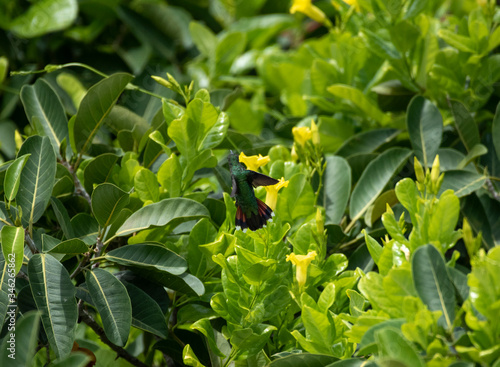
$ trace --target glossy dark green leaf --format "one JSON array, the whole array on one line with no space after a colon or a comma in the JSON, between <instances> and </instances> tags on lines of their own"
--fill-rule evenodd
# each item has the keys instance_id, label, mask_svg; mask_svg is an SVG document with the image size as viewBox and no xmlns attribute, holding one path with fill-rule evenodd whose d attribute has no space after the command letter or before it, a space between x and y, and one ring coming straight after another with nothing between
<instances>
[{"instance_id":1,"label":"glossy dark green leaf","mask_svg":"<svg viewBox=\"0 0 500 367\"><path fill-rule=\"evenodd\" d=\"M99 268L86 272L85 278L87 286L94 304L97 310L101 316L105 333L111 342L119 346L124 346L127 341L132 321L132 309L131 302L125 287L116 277L107 271Z\"/></svg>"},{"instance_id":2,"label":"glossy dark green leaf","mask_svg":"<svg viewBox=\"0 0 500 367\"><path fill-rule=\"evenodd\" d=\"M86 191L90 194L92 193L94 184L99 184L111 181L111 177L113 173L113 168L117 162L119 158L116 154L107 153L98 156L91 161L84 169L84 184Z\"/></svg>"},{"instance_id":3,"label":"glossy dark green leaf","mask_svg":"<svg viewBox=\"0 0 500 367\"><path fill-rule=\"evenodd\" d=\"M29 153L25 155L21 156L12 162L8 168L7 168L4 180L4 189L5 199L8 201L12 201L16 196L18 192L20 183L21 175L23 169L29 157Z\"/></svg>"},{"instance_id":4,"label":"glossy dark green leaf","mask_svg":"<svg viewBox=\"0 0 500 367\"><path fill-rule=\"evenodd\" d=\"M348 202L351 189L351 170L349 165L344 158L337 156L326 156L326 165L327 163L324 179L324 204L326 217L325 220L325 224L339 224L344 214Z\"/></svg>"},{"instance_id":5,"label":"glossy dark green leaf","mask_svg":"<svg viewBox=\"0 0 500 367\"><path fill-rule=\"evenodd\" d=\"M166 199L154 204L149 205L140 209L129 217L116 233L117 236L124 236L147 228L164 226L168 224L178 224L185 221L207 217L209 217L209 212L203 205L191 199L179 198Z\"/></svg>"},{"instance_id":6,"label":"glossy dark green leaf","mask_svg":"<svg viewBox=\"0 0 500 367\"><path fill-rule=\"evenodd\" d=\"M28 312L14 322L16 328L7 333L0 347L0 364L3 366L29 367L33 365L32 362L33 356L36 349L40 322L40 312Z\"/></svg>"},{"instance_id":7,"label":"glossy dark green leaf","mask_svg":"<svg viewBox=\"0 0 500 367\"><path fill-rule=\"evenodd\" d=\"M123 282L126 288L131 301L132 311L132 326L136 327L154 334L162 338L166 338L169 332L164 315L158 304L145 292L138 287L128 282Z\"/></svg>"},{"instance_id":8,"label":"glossy dark green leaf","mask_svg":"<svg viewBox=\"0 0 500 367\"><path fill-rule=\"evenodd\" d=\"M167 272L152 271L152 270L146 268L136 267L138 268L134 268L134 272L141 276L170 289L192 296L202 296L205 292L205 287L202 281L196 277L186 272L177 276Z\"/></svg>"},{"instance_id":9,"label":"glossy dark green leaf","mask_svg":"<svg viewBox=\"0 0 500 367\"><path fill-rule=\"evenodd\" d=\"M421 96L416 96L411 102L408 108L407 117L407 126L412 146L416 156L424 167L431 165L439 147L442 139L443 121L440 113L438 109L433 103Z\"/></svg>"},{"instance_id":10,"label":"glossy dark green leaf","mask_svg":"<svg viewBox=\"0 0 500 367\"><path fill-rule=\"evenodd\" d=\"M433 245L426 245L417 249L413 255L412 262L412 271L416 291L421 299L431 311L442 311L442 315L439 320L440 325L451 331L454 322L456 302L455 295L455 290L448 276L445 263L440 252Z\"/></svg>"},{"instance_id":11,"label":"glossy dark green leaf","mask_svg":"<svg viewBox=\"0 0 500 367\"><path fill-rule=\"evenodd\" d=\"M328 355L322 354L300 353L281 353L268 365L271 367L314 367L325 366L337 361L340 359Z\"/></svg>"},{"instance_id":12,"label":"glossy dark green leaf","mask_svg":"<svg viewBox=\"0 0 500 367\"><path fill-rule=\"evenodd\" d=\"M187 264L184 259L172 251L160 245L144 243L124 246L111 251L105 255L106 259L123 265L134 266L150 269L154 269L176 275L179 275L183 273L187 270Z\"/></svg>"},{"instance_id":13,"label":"glossy dark green leaf","mask_svg":"<svg viewBox=\"0 0 500 367\"><path fill-rule=\"evenodd\" d=\"M382 145L391 141L401 132L396 129L378 129L357 134L349 139L339 148L335 154L346 158L358 154L367 153L371 153L378 149Z\"/></svg>"},{"instance_id":14,"label":"glossy dark green leaf","mask_svg":"<svg viewBox=\"0 0 500 367\"><path fill-rule=\"evenodd\" d=\"M445 172L443 181L442 185L440 189L440 193L441 193L448 189L452 189L457 196L460 197L466 196L479 189L484 185L486 178L484 175L479 174L475 172L463 170L450 170Z\"/></svg>"},{"instance_id":15,"label":"glossy dark green leaf","mask_svg":"<svg viewBox=\"0 0 500 367\"><path fill-rule=\"evenodd\" d=\"M81 103L74 122L73 129L70 129L70 141L74 151L82 153L89 149L94 137L119 97L129 82L133 79L132 75L124 73L116 73L102 80L90 88Z\"/></svg>"},{"instance_id":16,"label":"glossy dark green leaf","mask_svg":"<svg viewBox=\"0 0 500 367\"><path fill-rule=\"evenodd\" d=\"M34 85L27 85L22 88L21 93L21 98L27 116L33 128L41 135L48 136L51 142L55 152L59 152L60 144L64 139L69 140L68 127L68 121L62 104L57 94L47 81L43 79L38 79Z\"/></svg>"},{"instance_id":17,"label":"glossy dark green leaf","mask_svg":"<svg viewBox=\"0 0 500 367\"><path fill-rule=\"evenodd\" d=\"M493 145L495 149L497 158L500 162L500 103L497 107L495 115L493 120L492 127L492 131Z\"/></svg>"},{"instance_id":18,"label":"glossy dark green leaf","mask_svg":"<svg viewBox=\"0 0 500 367\"><path fill-rule=\"evenodd\" d=\"M465 147L466 147L467 151L471 151L472 148L480 142L479 135L479 131L477 126L473 118L470 113L466 108L460 101L454 100L450 100L449 105L454 118L456 127L461 140Z\"/></svg>"},{"instance_id":19,"label":"glossy dark green leaf","mask_svg":"<svg viewBox=\"0 0 500 367\"><path fill-rule=\"evenodd\" d=\"M48 137L32 136L24 142L19 152L19 156L26 154L31 154L21 174L20 184L18 193L16 197L17 204L22 208L22 222L25 227L37 222L42 216L49 201L55 180L56 168L56 157L52 146Z\"/></svg>"},{"instance_id":20,"label":"glossy dark green leaf","mask_svg":"<svg viewBox=\"0 0 500 367\"><path fill-rule=\"evenodd\" d=\"M83 241L74 237L73 239L69 239L61 242L47 250L43 250L51 253L66 254L70 255L79 254L85 253L89 251L89 246Z\"/></svg>"},{"instance_id":21,"label":"glossy dark green leaf","mask_svg":"<svg viewBox=\"0 0 500 367\"><path fill-rule=\"evenodd\" d=\"M114 222L118 216L120 212L129 202L129 195L124 191L112 184L108 183L104 183L97 186L93 191L91 199L93 214L103 229Z\"/></svg>"},{"instance_id":22,"label":"glossy dark green leaf","mask_svg":"<svg viewBox=\"0 0 500 367\"><path fill-rule=\"evenodd\" d=\"M73 228L71 224L71 220L66 209L60 200L54 197L51 197L51 204L57 219L62 230L66 238L69 239L74 238L74 233Z\"/></svg>"},{"instance_id":23,"label":"glossy dark green leaf","mask_svg":"<svg viewBox=\"0 0 500 367\"><path fill-rule=\"evenodd\" d=\"M404 148L390 148L369 163L359 180L352 193L350 205L350 216L353 221L359 219L373 203L383 190L391 178L400 168L406 161L412 152Z\"/></svg>"},{"instance_id":24,"label":"glossy dark green leaf","mask_svg":"<svg viewBox=\"0 0 500 367\"><path fill-rule=\"evenodd\" d=\"M75 288L65 267L51 255L45 254L34 254L28 263L28 274L31 290L36 303L37 309L42 312L41 318L43 326L51 347L58 357L63 357L69 354L73 346L78 315L78 311L75 296Z\"/></svg>"}]
</instances>

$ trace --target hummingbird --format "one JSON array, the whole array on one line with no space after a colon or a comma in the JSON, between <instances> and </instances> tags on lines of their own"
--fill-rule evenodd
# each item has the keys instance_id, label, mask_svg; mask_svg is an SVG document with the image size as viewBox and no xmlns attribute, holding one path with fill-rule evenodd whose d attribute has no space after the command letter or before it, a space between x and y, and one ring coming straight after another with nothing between
<instances>
[{"instance_id":1,"label":"hummingbird","mask_svg":"<svg viewBox=\"0 0 500 367\"><path fill-rule=\"evenodd\" d=\"M237 210L236 212L235 225L243 230L247 228L253 231L263 227L270 218L274 215L271 208L255 196L253 187L275 185L280 181L252 170L247 170L239 161L239 156L231 150L228 159L232 182L232 188L231 197L235 197Z\"/></svg>"}]
</instances>

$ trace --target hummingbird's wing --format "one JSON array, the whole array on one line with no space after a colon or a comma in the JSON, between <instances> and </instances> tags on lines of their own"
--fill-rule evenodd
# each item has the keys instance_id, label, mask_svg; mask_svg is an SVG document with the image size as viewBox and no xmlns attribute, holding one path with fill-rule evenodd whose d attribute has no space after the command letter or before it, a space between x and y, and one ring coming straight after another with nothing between
<instances>
[{"instance_id":1,"label":"hummingbird's wing","mask_svg":"<svg viewBox=\"0 0 500 367\"><path fill-rule=\"evenodd\" d=\"M270 177L254 171L249 170L247 171L251 173L248 176L249 181L254 187L263 186L268 186L277 184L280 181Z\"/></svg>"}]
</instances>

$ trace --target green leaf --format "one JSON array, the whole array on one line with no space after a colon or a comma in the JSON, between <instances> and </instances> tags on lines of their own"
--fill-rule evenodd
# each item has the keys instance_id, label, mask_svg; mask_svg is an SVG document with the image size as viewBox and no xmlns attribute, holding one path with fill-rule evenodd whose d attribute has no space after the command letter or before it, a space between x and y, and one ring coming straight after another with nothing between
<instances>
[{"instance_id":1,"label":"green leaf","mask_svg":"<svg viewBox=\"0 0 500 367\"><path fill-rule=\"evenodd\" d=\"M34 38L51 32L63 30L71 25L77 17L78 9L78 2L75 0L42 0L35 3L23 14L13 20L10 24L10 30L19 37L24 38Z\"/></svg>"},{"instance_id":2,"label":"green leaf","mask_svg":"<svg viewBox=\"0 0 500 367\"><path fill-rule=\"evenodd\" d=\"M433 245L424 245L416 250L412 259L412 272L416 290L421 300L426 304L430 311L442 311L442 315L439 320L439 323L448 330L451 331L454 323L456 302L455 294L455 290L448 276L445 263L440 252Z\"/></svg>"},{"instance_id":3,"label":"green leaf","mask_svg":"<svg viewBox=\"0 0 500 367\"><path fill-rule=\"evenodd\" d=\"M86 272L85 278L87 286L94 304L102 319L104 330L106 335L111 342L119 346L124 346L127 341L132 321L132 309L131 302L125 287L116 277L107 271L99 268Z\"/></svg>"},{"instance_id":4,"label":"green leaf","mask_svg":"<svg viewBox=\"0 0 500 367\"><path fill-rule=\"evenodd\" d=\"M215 56L215 52L217 45L217 38L211 30L207 27L198 22L192 21L189 25L189 30L194 43L202 55L210 59Z\"/></svg>"},{"instance_id":5,"label":"green leaf","mask_svg":"<svg viewBox=\"0 0 500 367\"><path fill-rule=\"evenodd\" d=\"M221 333L214 329L211 324L209 319L204 318L197 321L191 325L191 329L198 331L204 335L212 353L221 358L223 358L228 354L229 350L224 350L227 348L223 348L227 344L226 340Z\"/></svg>"},{"instance_id":6,"label":"green leaf","mask_svg":"<svg viewBox=\"0 0 500 367\"><path fill-rule=\"evenodd\" d=\"M354 87L348 85L340 84L334 84L334 85L327 87L327 91L332 94L340 98L344 98L348 100L352 103L363 112L363 115L373 119L383 125L387 124L390 120L389 116L384 113L379 109L377 105L372 102L362 91Z\"/></svg>"},{"instance_id":7,"label":"green leaf","mask_svg":"<svg viewBox=\"0 0 500 367\"><path fill-rule=\"evenodd\" d=\"M15 200L22 210L22 222L24 226L30 226L38 221L43 214L50 198L55 179L56 169L56 157L52 146L48 137L32 136L23 143L18 155L31 154L26 163L21 175L19 190Z\"/></svg>"},{"instance_id":8,"label":"green leaf","mask_svg":"<svg viewBox=\"0 0 500 367\"><path fill-rule=\"evenodd\" d=\"M115 236L124 236L147 228L164 226L168 224L178 225L182 222L205 217L209 217L209 213L206 207L194 200L182 198L175 198L171 199L165 199L157 203L149 205L140 209L131 215L119 229Z\"/></svg>"},{"instance_id":9,"label":"green leaf","mask_svg":"<svg viewBox=\"0 0 500 367\"><path fill-rule=\"evenodd\" d=\"M326 156L326 169L324 177L324 204L326 217L325 220L325 224L340 224L348 202L351 189L351 170L349 165L344 158L336 156Z\"/></svg>"},{"instance_id":10,"label":"green leaf","mask_svg":"<svg viewBox=\"0 0 500 367\"><path fill-rule=\"evenodd\" d=\"M376 130L372 130L360 133L351 137L339 148L335 154L346 158L355 155L366 153L371 153L378 149L382 145L387 143L394 139L400 132L400 130L392 129L378 129Z\"/></svg>"},{"instance_id":11,"label":"green leaf","mask_svg":"<svg viewBox=\"0 0 500 367\"><path fill-rule=\"evenodd\" d=\"M223 141L226 136L227 130L229 126L229 120L228 116L225 112L221 112L218 116L216 122L210 127L208 129L200 145L200 150L217 148L216 147Z\"/></svg>"},{"instance_id":12,"label":"green leaf","mask_svg":"<svg viewBox=\"0 0 500 367\"><path fill-rule=\"evenodd\" d=\"M130 298L132 309L132 326L136 327L154 334L162 338L167 338L169 331L165 319L165 317L157 302L145 292L133 284L127 282L123 282Z\"/></svg>"},{"instance_id":13,"label":"green leaf","mask_svg":"<svg viewBox=\"0 0 500 367\"><path fill-rule=\"evenodd\" d=\"M369 163L360 178L352 193L350 205L350 216L353 221L359 219L380 194L391 178L406 161L411 154L410 150L403 148L390 148Z\"/></svg>"},{"instance_id":14,"label":"green leaf","mask_svg":"<svg viewBox=\"0 0 500 367\"><path fill-rule=\"evenodd\" d=\"M89 246L79 239L74 238L64 241L63 241L48 249L44 247L44 251L51 253L65 254L70 255L80 254L85 253L89 251Z\"/></svg>"},{"instance_id":15,"label":"green leaf","mask_svg":"<svg viewBox=\"0 0 500 367\"><path fill-rule=\"evenodd\" d=\"M187 264L184 259L172 251L160 245L144 243L124 246L109 252L104 257L110 261L123 265L139 267L153 270L157 270L170 273L170 274L179 275L183 273L187 270Z\"/></svg>"},{"instance_id":16,"label":"green leaf","mask_svg":"<svg viewBox=\"0 0 500 367\"><path fill-rule=\"evenodd\" d=\"M91 201L93 214L103 229L112 224L117 217L122 209L125 208L129 201L129 195L124 191L112 184L104 183L97 186L92 193Z\"/></svg>"},{"instance_id":17,"label":"green leaf","mask_svg":"<svg viewBox=\"0 0 500 367\"><path fill-rule=\"evenodd\" d=\"M275 359L268 365L271 367L309 367L326 366L336 361L339 361L339 359L332 356L322 354L300 353L281 353L286 355L284 356L277 355L279 357Z\"/></svg>"},{"instance_id":18,"label":"green leaf","mask_svg":"<svg viewBox=\"0 0 500 367\"><path fill-rule=\"evenodd\" d=\"M28 367L33 365L33 355L37 346L40 321L40 312L28 312L16 320L15 325L15 330L12 330L6 334L1 345L0 356L0 364L3 366L12 366L14 365L19 367L23 366ZM14 344L14 348L11 348L12 344Z\"/></svg>"},{"instance_id":19,"label":"green leaf","mask_svg":"<svg viewBox=\"0 0 500 367\"><path fill-rule=\"evenodd\" d=\"M102 80L90 88L81 103L75 119L73 128L70 132L70 139L73 150L82 154L89 149L94 137L115 104L128 83L133 79L132 75L124 73L116 73ZM71 133L73 137L71 140Z\"/></svg>"},{"instance_id":20,"label":"green leaf","mask_svg":"<svg viewBox=\"0 0 500 367\"><path fill-rule=\"evenodd\" d=\"M56 197L51 197L51 204L57 219L62 230L67 239L75 238L73 228L71 224L71 220L66 209L59 199L55 198Z\"/></svg>"},{"instance_id":21,"label":"green leaf","mask_svg":"<svg viewBox=\"0 0 500 367\"><path fill-rule=\"evenodd\" d=\"M84 185L87 193L92 194L94 184L99 184L111 181L111 176L113 173L113 168L117 162L119 158L117 155L110 153L106 153L98 156L90 161L84 169Z\"/></svg>"},{"instance_id":22,"label":"green leaf","mask_svg":"<svg viewBox=\"0 0 500 367\"><path fill-rule=\"evenodd\" d=\"M223 75L228 74L233 63L237 56L238 56L244 52L246 44L246 34L241 32L226 32L218 42L217 46L215 50L215 61L214 59L215 67L215 75Z\"/></svg>"},{"instance_id":23,"label":"green leaf","mask_svg":"<svg viewBox=\"0 0 500 367\"><path fill-rule=\"evenodd\" d=\"M8 273L14 276L18 273L21 268L23 260L24 250L24 232L23 228L4 225L1 230L1 243L3 255L7 262L8 269ZM14 270L10 267L15 265Z\"/></svg>"},{"instance_id":24,"label":"green leaf","mask_svg":"<svg viewBox=\"0 0 500 367\"><path fill-rule=\"evenodd\" d=\"M28 263L28 274L31 290L38 310L42 312L41 318L43 326L51 347L59 358L66 356L70 353L73 346L78 315L77 303L75 297L75 288L65 267L51 255L45 254L34 254Z\"/></svg>"},{"instance_id":25,"label":"green leaf","mask_svg":"<svg viewBox=\"0 0 500 367\"><path fill-rule=\"evenodd\" d=\"M20 183L21 175L23 169L27 161L31 154L26 154L14 160L7 169L4 180L4 192L6 201L12 201L16 196L18 192Z\"/></svg>"},{"instance_id":26,"label":"green leaf","mask_svg":"<svg viewBox=\"0 0 500 367\"><path fill-rule=\"evenodd\" d=\"M234 331L230 339L232 346L238 350L238 356L243 359L253 356L260 352L261 350L269 340L271 333L277 329L275 326L263 324L259 324L251 328L239 329Z\"/></svg>"},{"instance_id":27,"label":"green leaf","mask_svg":"<svg viewBox=\"0 0 500 367\"><path fill-rule=\"evenodd\" d=\"M462 169L464 168L472 161L476 158L480 156L484 155L488 153L488 148L481 144L477 144L472 147L466 157L463 158L463 159L457 166L458 169Z\"/></svg>"},{"instance_id":28,"label":"green leaf","mask_svg":"<svg viewBox=\"0 0 500 367\"><path fill-rule=\"evenodd\" d=\"M440 29L438 32L438 36L441 38L451 46L459 50L464 52L475 53L476 49L474 41L470 38L462 35L457 34L449 30L445 29Z\"/></svg>"},{"instance_id":29,"label":"green leaf","mask_svg":"<svg viewBox=\"0 0 500 367\"><path fill-rule=\"evenodd\" d=\"M149 170L144 168L138 171L134 177L134 187L140 199L144 202L148 201L157 202L160 195L158 182L155 174Z\"/></svg>"},{"instance_id":30,"label":"green leaf","mask_svg":"<svg viewBox=\"0 0 500 367\"><path fill-rule=\"evenodd\" d=\"M424 167L431 165L441 143L442 137L443 123L441 115L437 107L428 100L421 96L416 96L410 103L407 114L407 126L410 139L415 154Z\"/></svg>"},{"instance_id":31,"label":"green leaf","mask_svg":"<svg viewBox=\"0 0 500 367\"><path fill-rule=\"evenodd\" d=\"M181 167L178 156L173 153L168 159L163 162L158 171L157 175L159 183L167 190L171 198L179 197L181 193L182 167Z\"/></svg>"},{"instance_id":32,"label":"green leaf","mask_svg":"<svg viewBox=\"0 0 500 367\"><path fill-rule=\"evenodd\" d=\"M480 144L479 132L478 128L473 118L469 112L466 108L460 101L454 100L449 100L449 105L454 118L457 130L459 134L461 140L469 153L475 145Z\"/></svg>"},{"instance_id":33,"label":"green leaf","mask_svg":"<svg viewBox=\"0 0 500 367\"><path fill-rule=\"evenodd\" d=\"M38 79L34 85L25 85L21 90L21 97L27 117L32 127L41 135L48 136L54 148L54 151L58 153L62 142L65 138L67 142L69 138L68 127L68 121L62 104L59 97L49 83L43 79Z\"/></svg>"},{"instance_id":34,"label":"green leaf","mask_svg":"<svg viewBox=\"0 0 500 367\"><path fill-rule=\"evenodd\" d=\"M464 170L450 170L445 172L443 182L440 189L439 194L449 189L453 190L456 196L460 197L464 197L481 188L485 182L486 177L475 172Z\"/></svg>"},{"instance_id":35,"label":"green leaf","mask_svg":"<svg viewBox=\"0 0 500 367\"><path fill-rule=\"evenodd\" d=\"M407 321L404 319L391 319L376 324L370 327L364 334L359 345L359 350L358 355L364 356L364 355L376 353L378 352L378 345L375 338L375 334L378 330L389 329L397 330L401 330L401 326Z\"/></svg>"},{"instance_id":36,"label":"green leaf","mask_svg":"<svg viewBox=\"0 0 500 367\"><path fill-rule=\"evenodd\" d=\"M492 127L492 131L493 145L495 149L496 153L497 159L500 160L500 102L497 106L496 112L493 120ZM497 30L500 30L500 27L498 27Z\"/></svg>"},{"instance_id":37,"label":"green leaf","mask_svg":"<svg viewBox=\"0 0 500 367\"><path fill-rule=\"evenodd\" d=\"M403 336L401 332L390 328L383 328L375 332L375 338L377 342L380 357L392 361L394 365L413 367L425 367L425 364L417 352L407 340Z\"/></svg>"}]
</instances>

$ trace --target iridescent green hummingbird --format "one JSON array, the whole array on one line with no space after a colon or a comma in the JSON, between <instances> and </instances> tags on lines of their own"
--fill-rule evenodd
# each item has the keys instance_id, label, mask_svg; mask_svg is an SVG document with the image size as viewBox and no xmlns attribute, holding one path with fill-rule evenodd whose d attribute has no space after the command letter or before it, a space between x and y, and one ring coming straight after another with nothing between
<instances>
[{"instance_id":1,"label":"iridescent green hummingbird","mask_svg":"<svg viewBox=\"0 0 500 367\"><path fill-rule=\"evenodd\" d=\"M254 191L253 187L274 185L278 183L278 180L251 170L247 170L239 161L239 156L231 150L228 159L232 182L232 188L231 197L235 197L237 209L236 214L235 225L243 230L247 228L253 231L263 227L270 218L274 215L271 208L262 201L255 197Z\"/></svg>"}]
</instances>

